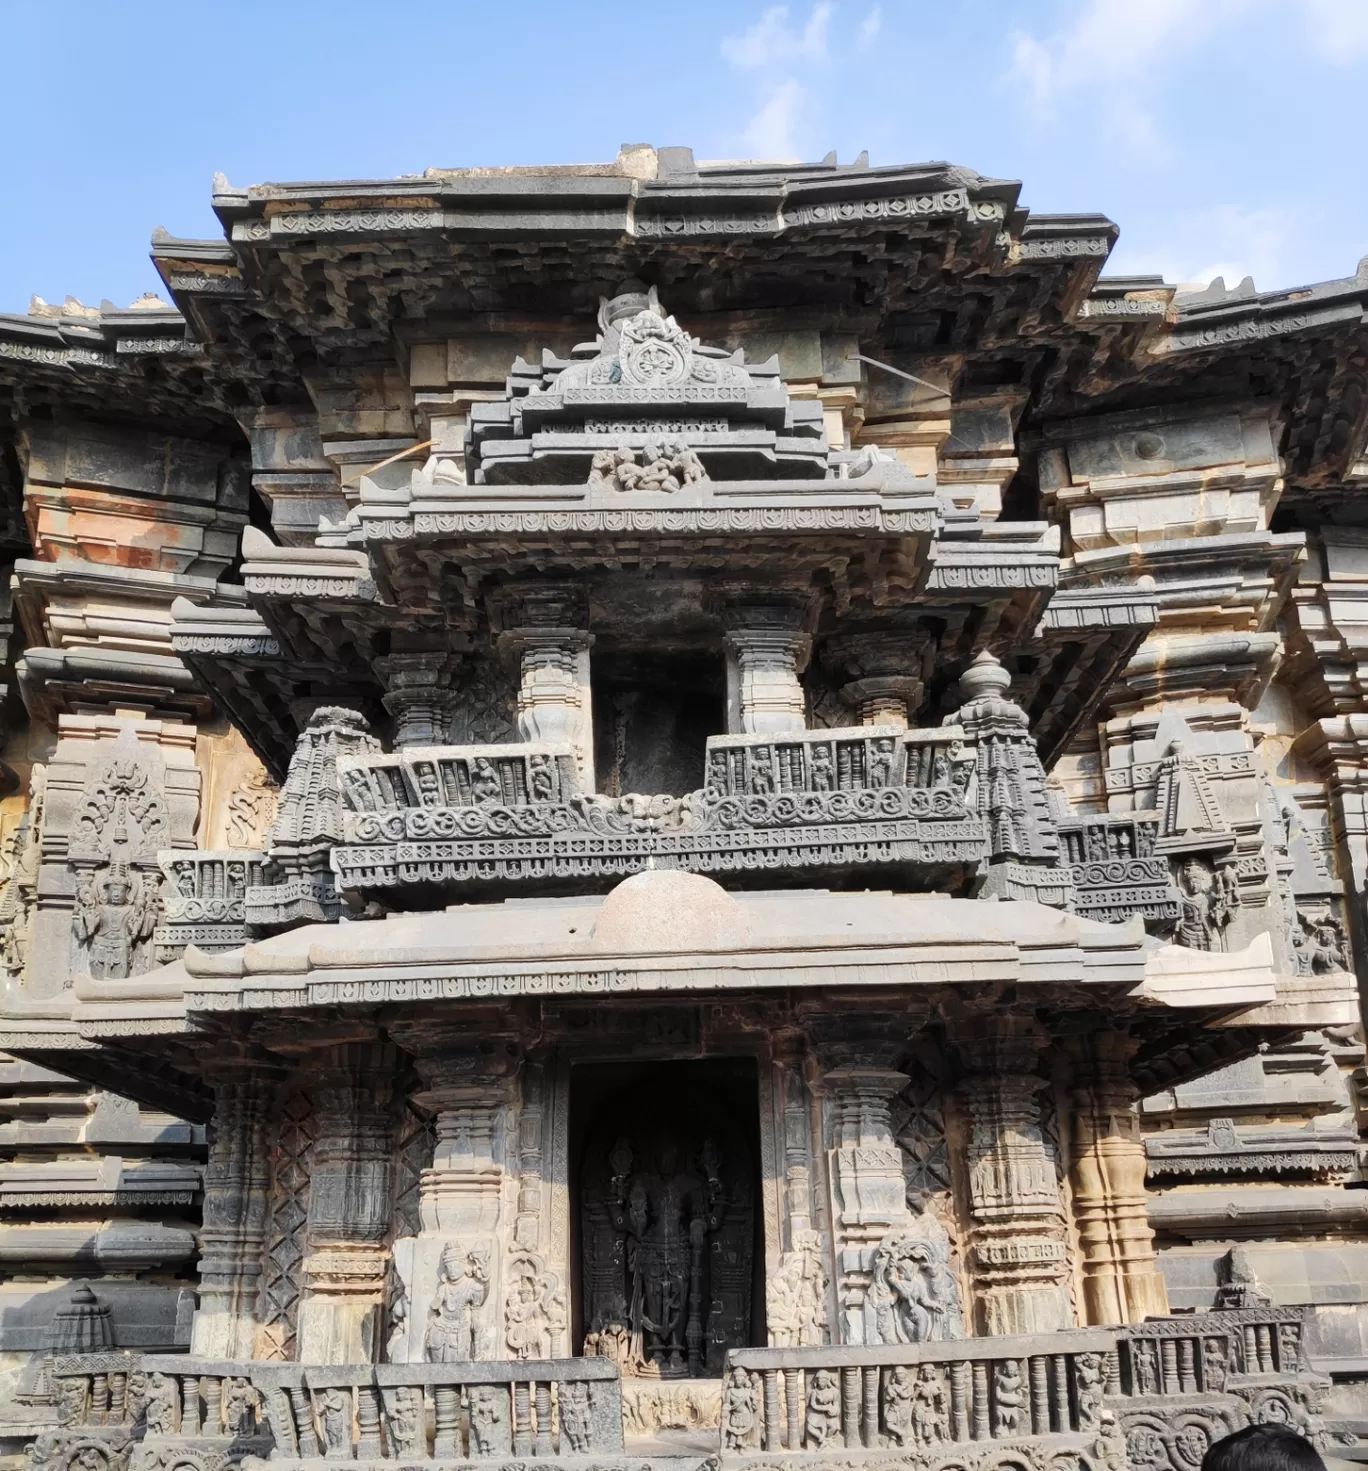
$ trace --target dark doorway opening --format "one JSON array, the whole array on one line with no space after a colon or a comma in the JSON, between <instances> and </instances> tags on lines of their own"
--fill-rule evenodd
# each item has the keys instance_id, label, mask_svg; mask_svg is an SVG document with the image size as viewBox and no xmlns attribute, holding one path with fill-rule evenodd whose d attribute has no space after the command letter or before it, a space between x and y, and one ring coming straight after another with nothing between
<instances>
[{"instance_id":1,"label":"dark doorway opening","mask_svg":"<svg viewBox=\"0 0 1368 1471\"><path fill-rule=\"evenodd\" d=\"M595 656L592 666L595 760L599 791L615 797L632 793L681 796L703 786L706 738L725 731L725 667L721 656L675 654L659 657L607 653Z\"/></svg>"},{"instance_id":2,"label":"dark doorway opening","mask_svg":"<svg viewBox=\"0 0 1368 1471\"><path fill-rule=\"evenodd\" d=\"M572 1236L572 1329L576 1352L593 1352L617 1359L625 1375L648 1373L669 1377L720 1377L727 1349L765 1344L763 1218L759 1171L758 1069L753 1059L579 1065L571 1072L569 1145Z\"/></svg>"}]
</instances>

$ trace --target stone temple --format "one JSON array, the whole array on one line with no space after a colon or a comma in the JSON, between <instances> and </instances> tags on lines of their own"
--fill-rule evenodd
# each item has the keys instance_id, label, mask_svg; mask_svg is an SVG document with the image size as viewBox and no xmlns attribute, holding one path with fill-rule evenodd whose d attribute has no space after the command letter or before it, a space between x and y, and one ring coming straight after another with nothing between
<instances>
[{"instance_id":1,"label":"stone temple","mask_svg":"<svg viewBox=\"0 0 1368 1471\"><path fill-rule=\"evenodd\" d=\"M214 187L223 239L152 238L167 297L0 317L0 534L6 557L0 1125L0 1451L41 1471L217 1471L254 1461L581 1471L882 1471L1195 1471L1210 1440L1251 1421L1290 1424L1341 1455L1368 1454L1368 1204L1357 1120L1364 1057L1355 969L1368 961L1368 274L1275 293L1104 274L1117 227L1098 215L1033 216L1014 185L945 165L697 163L688 149L629 146L602 166L434 170L385 181Z\"/></svg>"}]
</instances>

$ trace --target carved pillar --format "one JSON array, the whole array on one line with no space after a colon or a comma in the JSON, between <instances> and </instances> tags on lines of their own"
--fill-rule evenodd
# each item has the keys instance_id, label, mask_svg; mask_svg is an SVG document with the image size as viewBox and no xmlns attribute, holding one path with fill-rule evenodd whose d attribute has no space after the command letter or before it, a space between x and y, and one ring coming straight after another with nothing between
<instances>
[{"instance_id":1,"label":"carved pillar","mask_svg":"<svg viewBox=\"0 0 1368 1471\"><path fill-rule=\"evenodd\" d=\"M1072 1204L1081 1247L1085 1312L1090 1325L1113 1325L1168 1314L1165 1282L1159 1271L1145 1200L1146 1155L1135 1105L1138 1095L1127 1068L1136 1041L1123 1032L1103 1032L1077 1040L1074 1049Z\"/></svg>"},{"instance_id":2,"label":"carved pillar","mask_svg":"<svg viewBox=\"0 0 1368 1471\"><path fill-rule=\"evenodd\" d=\"M965 1071L960 1087L971 1125L967 1167L975 1318L979 1334L1045 1333L1074 1325L1068 1285L1070 1269L1065 1219L1053 1150L1044 1138L1038 1096L1046 1083L1035 1073L1038 1039L1034 1021L1009 1015L967 1018L952 1030L952 1037Z\"/></svg>"},{"instance_id":3,"label":"carved pillar","mask_svg":"<svg viewBox=\"0 0 1368 1471\"><path fill-rule=\"evenodd\" d=\"M1331 829L1337 850L1339 872L1345 881L1348 930L1357 974L1368 974L1368 910L1362 897L1368 893L1368 715L1355 714L1321 719L1300 734L1292 747L1294 754L1312 766L1324 779L1330 807ZM1360 1007L1363 1011L1365 992L1360 987Z\"/></svg>"},{"instance_id":4,"label":"carved pillar","mask_svg":"<svg viewBox=\"0 0 1368 1471\"><path fill-rule=\"evenodd\" d=\"M519 1162L509 1152L521 1150L522 1140L514 1133L521 1056L511 1037L493 1031L498 1021L490 1017L483 1028L404 1027L396 1037L412 1053L424 1086L414 1099L435 1118L433 1167L423 1172L420 1190L420 1232L417 1238L397 1245L395 1263L409 1306L407 1324L390 1342L390 1357L394 1362L455 1361L503 1357L504 1237L513 1235L515 1243L508 1267L519 1271L519 1258L536 1257L516 1237L530 1238L533 1198L511 1197Z\"/></svg>"},{"instance_id":5,"label":"carved pillar","mask_svg":"<svg viewBox=\"0 0 1368 1471\"><path fill-rule=\"evenodd\" d=\"M520 736L527 741L569 743L575 748L578 777L584 790L594 790L593 721L590 675L590 649L593 643L582 589L549 584L534 587L505 589L491 612L500 628L499 648L518 657L520 674L517 702L517 723Z\"/></svg>"},{"instance_id":6,"label":"carved pillar","mask_svg":"<svg viewBox=\"0 0 1368 1471\"><path fill-rule=\"evenodd\" d=\"M389 1255L385 1242L391 1219L391 1108L395 1062L394 1050L381 1044L347 1044L330 1048L309 1076L316 1117L303 1274L306 1285L299 1312L298 1338L300 1362L323 1364L369 1362L378 1358Z\"/></svg>"},{"instance_id":7,"label":"carved pillar","mask_svg":"<svg viewBox=\"0 0 1368 1471\"><path fill-rule=\"evenodd\" d=\"M394 744L396 748L447 744L455 699L452 684L455 660L447 651L401 651L375 660L376 671L386 684L385 707L395 719Z\"/></svg>"},{"instance_id":8,"label":"carved pillar","mask_svg":"<svg viewBox=\"0 0 1368 1471\"><path fill-rule=\"evenodd\" d=\"M809 1028L822 1069L822 1089L830 1191L838 1323L835 1338L846 1344L877 1344L883 1341L871 1292L878 1248L890 1237L906 1232L911 1223L901 1152L892 1132L891 1102L908 1085L908 1077L893 1066L908 1034L924 1020L924 1013L866 1014L858 1016L826 1014L812 1017Z\"/></svg>"},{"instance_id":9,"label":"carved pillar","mask_svg":"<svg viewBox=\"0 0 1368 1471\"><path fill-rule=\"evenodd\" d=\"M192 1353L203 1358L246 1359L252 1357L259 1278L262 1272L269 1185L268 1131L274 1082L269 1075L248 1072L217 1082L200 1233L199 1304L192 1325Z\"/></svg>"},{"instance_id":10,"label":"carved pillar","mask_svg":"<svg viewBox=\"0 0 1368 1471\"><path fill-rule=\"evenodd\" d=\"M827 641L822 651L822 661L841 682L841 700L854 708L860 724L906 727L921 704L925 676L935 653L929 632L918 628L897 633L862 633L840 635Z\"/></svg>"},{"instance_id":11,"label":"carved pillar","mask_svg":"<svg viewBox=\"0 0 1368 1471\"><path fill-rule=\"evenodd\" d=\"M771 1346L786 1347L820 1345L829 1342L830 1276L826 1263L829 1249L814 1206L813 1098L804 1073L805 1052L797 1048L777 1056L772 1076L778 1141L783 1157L783 1208L780 1213L781 1247L777 1260L766 1261L767 1329Z\"/></svg>"},{"instance_id":12,"label":"carved pillar","mask_svg":"<svg viewBox=\"0 0 1368 1471\"><path fill-rule=\"evenodd\" d=\"M806 666L811 646L804 605L795 599L777 599L760 602L730 601L723 609L727 663L727 733L774 734L806 728L806 704L800 676Z\"/></svg>"}]
</instances>

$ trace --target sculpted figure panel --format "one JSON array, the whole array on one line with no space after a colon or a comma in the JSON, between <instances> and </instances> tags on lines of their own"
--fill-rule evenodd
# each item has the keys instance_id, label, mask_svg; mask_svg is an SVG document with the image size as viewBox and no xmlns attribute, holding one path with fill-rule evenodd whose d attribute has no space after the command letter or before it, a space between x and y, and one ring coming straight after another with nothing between
<instances>
[{"instance_id":1,"label":"sculpted figure panel","mask_svg":"<svg viewBox=\"0 0 1368 1471\"><path fill-rule=\"evenodd\" d=\"M701 1090L671 1098L657 1125L624 1134L620 1128L630 1099L608 1111L586 1147L581 1185L585 1352L617 1360L624 1373L682 1377L721 1373L726 1349L750 1343L752 1228L755 1210L750 1149L728 1110ZM792 1265L780 1288L789 1293L795 1312L812 1317L813 1266Z\"/></svg>"},{"instance_id":2,"label":"sculpted figure panel","mask_svg":"<svg viewBox=\"0 0 1368 1471\"><path fill-rule=\"evenodd\" d=\"M880 1342L887 1344L956 1340L965 1337L958 1284L948 1265L948 1243L930 1217L923 1216L919 1232L892 1232L875 1251L871 1298L874 1304Z\"/></svg>"},{"instance_id":3,"label":"sculpted figure panel","mask_svg":"<svg viewBox=\"0 0 1368 1471\"><path fill-rule=\"evenodd\" d=\"M783 1255L767 1286L767 1325L772 1345L779 1347L805 1347L819 1345L827 1341L827 1294L829 1278L821 1255L821 1238L815 1231L795 1233L795 1246Z\"/></svg>"},{"instance_id":4,"label":"sculpted figure panel","mask_svg":"<svg viewBox=\"0 0 1368 1471\"><path fill-rule=\"evenodd\" d=\"M429 1362L444 1363L467 1362L486 1355L482 1352L484 1330L481 1312L489 1296L490 1280L490 1251L485 1244L464 1248L458 1243L450 1243L443 1251L439 1267L439 1280L434 1300L429 1310L425 1341L425 1356Z\"/></svg>"}]
</instances>

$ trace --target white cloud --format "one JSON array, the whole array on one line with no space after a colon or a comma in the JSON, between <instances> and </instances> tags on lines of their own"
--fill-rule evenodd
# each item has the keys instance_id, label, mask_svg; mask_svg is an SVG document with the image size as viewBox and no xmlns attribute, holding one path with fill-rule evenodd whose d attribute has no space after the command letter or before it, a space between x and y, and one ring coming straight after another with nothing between
<instances>
[{"instance_id":1,"label":"white cloud","mask_svg":"<svg viewBox=\"0 0 1368 1471\"><path fill-rule=\"evenodd\" d=\"M1091 97L1107 130L1137 152L1161 153L1164 143L1149 99L1173 61L1200 48L1261 0L1147 0L1142 9L1131 0L1081 0L1064 30L1045 38L1022 31L1012 37L1012 59L1008 75L1043 116L1053 117L1067 100Z\"/></svg>"},{"instance_id":2,"label":"white cloud","mask_svg":"<svg viewBox=\"0 0 1368 1471\"><path fill-rule=\"evenodd\" d=\"M825 1L815 5L801 31L790 24L788 7L784 5L768 8L751 28L738 37L726 37L721 44L722 55L732 65L746 70L802 62L824 62L827 58L827 36L834 5Z\"/></svg>"},{"instance_id":3,"label":"white cloud","mask_svg":"<svg viewBox=\"0 0 1368 1471\"><path fill-rule=\"evenodd\" d=\"M744 136L750 157L771 159L792 158L798 154L795 132L800 110L807 94L796 80L789 79L775 88L746 127Z\"/></svg>"},{"instance_id":4,"label":"white cloud","mask_svg":"<svg viewBox=\"0 0 1368 1471\"><path fill-rule=\"evenodd\" d=\"M1312 49L1333 62L1344 64L1368 58L1368 4L1363 0L1303 0L1303 11L1307 29L1307 39Z\"/></svg>"},{"instance_id":5,"label":"white cloud","mask_svg":"<svg viewBox=\"0 0 1368 1471\"><path fill-rule=\"evenodd\" d=\"M1106 268L1110 274L1161 273L1172 283L1205 285L1220 275L1229 289L1249 275L1260 289L1279 289L1295 283L1289 280L1303 223L1296 211L1224 205L1177 218L1175 236L1167 241L1135 239L1128 244L1124 233Z\"/></svg>"},{"instance_id":6,"label":"white cloud","mask_svg":"<svg viewBox=\"0 0 1368 1471\"><path fill-rule=\"evenodd\" d=\"M876 4L866 15L861 22L857 32L856 48L862 51L867 49L873 42L879 33L882 25L882 18L881 7Z\"/></svg>"}]
</instances>

